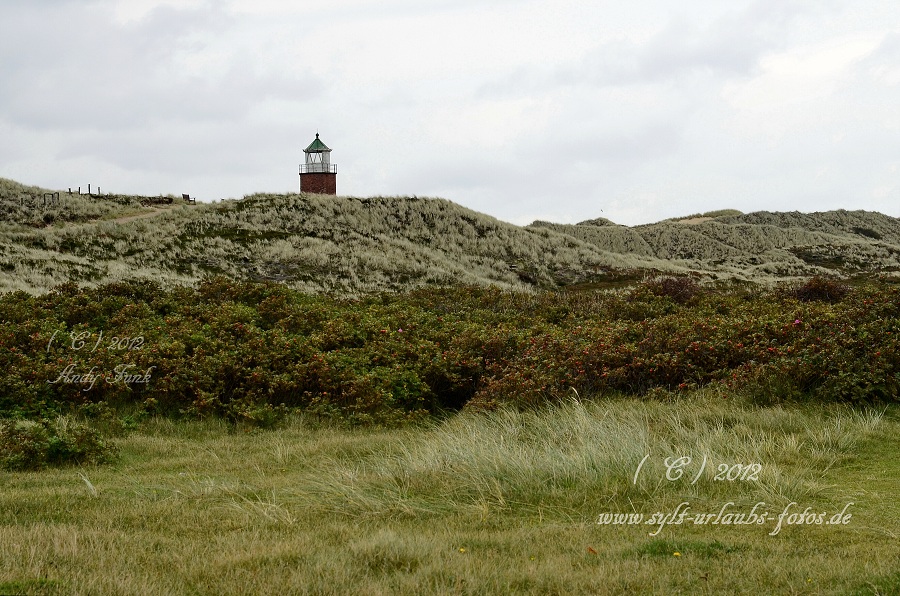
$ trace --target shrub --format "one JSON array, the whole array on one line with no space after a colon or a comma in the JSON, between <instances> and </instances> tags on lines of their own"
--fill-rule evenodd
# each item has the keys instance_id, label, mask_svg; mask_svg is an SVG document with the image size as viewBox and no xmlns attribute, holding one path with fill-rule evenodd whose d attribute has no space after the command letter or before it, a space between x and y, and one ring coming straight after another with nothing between
<instances>
[{"instance_id":1,"label":"shrub","mask_svg":"<svg viewBox=\"0 0 900 596\"><path fill-rule=\"evenodd\" d=\"M853 227L852 230L856 233L865 237L876 240L882 240L882 235L876 231L870 228L858 227Z\"/></svg>"},{"instance_id":2,"label":"shrub","mask_svg":"<svg viewBox=\"0 0 900 596\"><path fill-rule=\"evenodd\" d=\"M827 401L897 401L900 379L900 288L878 283L860 284L851 299L799 301L784 292L701 291L692 278L646 281L630 293L574 292L529 294L468 287L423 289L412 293L351 299L304 295L274 284L250 284L217 278L196 289L165 290L138 281L91 289L63 286L39 298L12 292L0 300L0 417L40 419L70 413L91 418L91 427L109 433L124 433L126 421L117 414L179 416L219 416L236 423L272 427L291 409L303 409L356 420L391 420L476 406L485 408L500 404L537 405L573 393L683 391L712 383L754 384L758 399L782 400L802 396ZM117 378L116 370L128 370L137 381ZM98 377L92 385L84 383L89 370ZM30 438L40 446L40 431Z\"/></svg>"},{"instance_id":3,"label":"shrub","mask_svg":"<svg viewBox=\"0 0 900 596\"><path fill-rule=\"evenodd\" d=\"M0 467L7 470L22 470L37 469L43 467L46 462L50 443L46 428L37 422L24 420L20 421L6 420L0 422Z\"/></svg>"},{"instance_id":4,"label":"shrub","mask_svg":"<svg viewBox=\"0 0 900 596\"><path fill-rule=\"evenodd\" d=\"M793 297L804 302L819 301L824 302L835 303L840 301L848 295L851 287L836 280L820 276L816 276L803 283L790 289L789 294Z\"/></svg>"},{"instance_id":5,"label":"shrub","mask_svg":"<svg viewBox=\"0 0 900 596\"><path fill-rule=\"evenodd\" d=\"M702 290L698 283L693 279L688 277L663 277L648 280L642 283L632 294L636 296L640 295L641 290L645 290L654 296L671 298L676 303L684 305L689 303L700 294Z\"/></svg>"},{"instance_id":6,"label":"shrub","mask_svg":"<svg viewBox=\"0 0 900 596\"><path fill-rule=\"evenodd\" d=\"M106 441L94 430L69 418L60 417L53 421L9 420L0 421L0 468L11 470L33 470L42 468L48 465L55 466L78 464L95 464L108 462L115 456L116 450L114 446Z\"/></svg>"}]
</instances>

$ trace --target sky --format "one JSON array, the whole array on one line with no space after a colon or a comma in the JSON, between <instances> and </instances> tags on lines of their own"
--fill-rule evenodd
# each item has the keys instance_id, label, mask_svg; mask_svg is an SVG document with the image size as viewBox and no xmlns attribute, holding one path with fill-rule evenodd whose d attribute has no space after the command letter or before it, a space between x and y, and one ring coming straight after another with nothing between
<instances>
[{"instance_id":1,"label":"sky","mask_svg":"<svg viewBox=\"0 0 900 596\"><path fill-rule=\"evenodd\" d=\"M202 201L299 190L298 166L316 133L332 150L340 195L440 197L521 226L538 219L569 224L601 216L627 226L720 209L784 211L871 210L900 218L900 4L895 0L617 0L1 0L0 5L0 177L55 189L99 187L105 192L152 195L188 193Z\"/></svg>"}]
</instances>

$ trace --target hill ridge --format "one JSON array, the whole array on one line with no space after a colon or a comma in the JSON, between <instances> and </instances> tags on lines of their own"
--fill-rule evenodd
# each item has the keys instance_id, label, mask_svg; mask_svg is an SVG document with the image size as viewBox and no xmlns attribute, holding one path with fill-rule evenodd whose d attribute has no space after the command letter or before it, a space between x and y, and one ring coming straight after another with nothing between
<instances>
[{"instance_id":1,"label":"hill ridge","mask_svg":"<svg viewBox=\"0 0 900 596\"><path fill-rule=\"evenodd\" d=\"M572 225L538 221L522 228L440 198L402 197L345 197L292 193L277 194L257 193L241 198L187 207L178 198L120 195L89 197L63 194L59 206L23 202L21 195L46 191L0 178L0 290L40 292L67 281L92 284L132 277L149 277L167 284L193 283L211 275L280 282L308 292L359 293L402 290L425 285L490 284L510 289L557 288L576 284L615 285L617 278L656 273L690 274L713 280L731 279L770 282L780 279L826 273L844 276L872 272L895 274L900 270L900 220L879 213L840 210L820 213L730 212L692 224L671 220L631 227L598 218ZM172 204L154 208L150 203L167 201Z\"/></svg>"}]
</instances>

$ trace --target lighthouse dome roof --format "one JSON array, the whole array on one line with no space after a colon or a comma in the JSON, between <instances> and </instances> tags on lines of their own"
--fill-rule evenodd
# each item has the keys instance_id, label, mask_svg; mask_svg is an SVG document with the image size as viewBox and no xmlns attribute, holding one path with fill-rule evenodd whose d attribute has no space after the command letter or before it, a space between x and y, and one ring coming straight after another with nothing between
<instances>
[{"instance_id":1,"label":"lighthouse dome roof","mask_svg":"<svg viewBox=\"0 0 900 596\"><path fill-rule=\"evenodd\" d=\"M306 153L316 153L329 152L332 150L326 146L319 138L319 134L316 132L316 137L314 141L303 151Z\"/></svg>"}]
</instances>

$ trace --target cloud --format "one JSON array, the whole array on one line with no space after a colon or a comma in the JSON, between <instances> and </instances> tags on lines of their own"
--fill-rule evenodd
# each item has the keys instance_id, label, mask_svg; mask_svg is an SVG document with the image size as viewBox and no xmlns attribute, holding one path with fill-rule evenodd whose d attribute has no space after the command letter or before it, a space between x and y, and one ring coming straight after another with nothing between
<instances>
[{"instance_id":1,"label":"cloud","mask_svg":"<svg viewBox=\"0 0 900 596\"><path fill-rule=\"evenodd\" d=\"M0 84L17 92L0 96L0 116L33 129L78 130L121 130L169 123L215 121L232 122L246 116L253 106L272 97L306 101L321 92L322 82L303 72L291 72L284 76L261 69L249 55L223 50L216 37L226 34L237 25L228 17L215 8L177 9L164 4L151 10L143 19L123 25L116 24L108 11L83 10L72 6L37 26L29 23L17 28L19 39L6 42L8 56ZM36 49L13 54L11 47L22 45L24 39L37 39L36 30L41 30L40 43L28 44Z\"/></svg>"}]
</instances>

